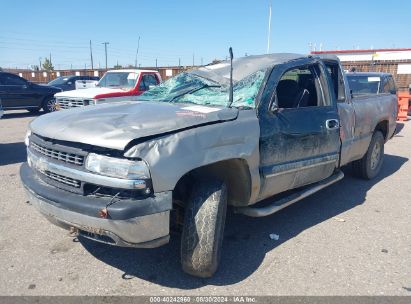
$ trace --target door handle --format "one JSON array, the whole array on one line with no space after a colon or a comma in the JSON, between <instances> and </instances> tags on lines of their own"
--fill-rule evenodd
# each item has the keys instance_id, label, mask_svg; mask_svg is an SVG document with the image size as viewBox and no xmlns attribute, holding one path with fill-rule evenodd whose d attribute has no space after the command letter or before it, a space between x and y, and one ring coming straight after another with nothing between
<instances>
[{"instance_id":1,"label":"door handle","mask_svg":"<svg viewBox=\"0 0 411 304\"><path fill-rule=\"evenodd\" d=\"M326 120L326 128L329 130L339 129L340 127L339 121L336 119L328 119L330 120Z\"/></svg>"}]
</instances>

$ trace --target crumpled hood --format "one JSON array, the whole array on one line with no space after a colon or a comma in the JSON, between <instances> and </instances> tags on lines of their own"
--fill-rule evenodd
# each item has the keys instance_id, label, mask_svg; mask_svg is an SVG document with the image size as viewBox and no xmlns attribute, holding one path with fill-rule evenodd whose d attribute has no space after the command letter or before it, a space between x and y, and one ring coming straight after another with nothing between
<instances>
[{"instance_id":1,"label":"crumpled hood","mask_svg":"<svg viewBox=\"0 0 411 304\"><path fill-rule=\"evenodd\" d=\"M130 92L119 88L117 88L116 88L94 87L96 88L80 89L67 91L55 94L55 97L60 97L81 98L87 98L91 99L100 94L115 93L120 92L125 93Z\"/></svg>"},{"instance_id":2,"label":"crumpled hood","mask_svg":"<svg viewBox=\"0 0 411 304\"><path fill-rule=\"evenodd\" d=\"M32 132L41 136L53 139L87 144L119 150L124 150L128 143L132 140L165 133L200 125L236 119L238 115L238 108L222 108L199 106L192 104L174 104L163 102L123 102L118 103L84 107L50 113L39 117L29 125Z\"/></svg>"}]
</instances>

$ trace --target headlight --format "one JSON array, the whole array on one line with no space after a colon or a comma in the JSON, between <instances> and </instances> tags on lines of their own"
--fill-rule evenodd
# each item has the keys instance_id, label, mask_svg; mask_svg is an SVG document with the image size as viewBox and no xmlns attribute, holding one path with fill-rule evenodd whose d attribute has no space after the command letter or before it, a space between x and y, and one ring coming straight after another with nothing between
<instances>
[{"instance_id":1,"label":"headlight","mask_svg":"<svg viewBox=\"0 0 411 304\"><path fill-rule=\"evenodd\" d=\"M85 100L85 104L88 105L96 105L97 103L95 99L88 99L90 100Z\"/></svg>"},{"instance_id":2,"label":"headlight","mask_svg":"<svg viewBox=\"0 0 411 304\"><path fill-rule=\"evenodd\" d=\"M29 145L29 138L31 134L32 133L30 129L26 132L24 143L25 142L26 147L30 146Z\"/></svg>"},{"instance_id":3,"label":"headlight","mask_svg":"<svg viewBox=\"0 0 411 304\"><path fill-rule=\"evenodd\" d=\"M90 153L87 157L85 166L87 170L103 175L108 176L119 178L128 179L149 179L150 177L149 171L148 167L145 162L141 161L134 161L104 156L92 153Z\"/></svg>"}]
</instances>

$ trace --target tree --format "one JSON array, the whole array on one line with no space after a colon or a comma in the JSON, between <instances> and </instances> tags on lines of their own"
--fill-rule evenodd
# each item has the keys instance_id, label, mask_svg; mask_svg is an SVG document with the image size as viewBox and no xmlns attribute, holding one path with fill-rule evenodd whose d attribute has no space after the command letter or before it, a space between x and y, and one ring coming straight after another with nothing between
<instances>
[{"instance_id":1,"label":"tree","mask_svg":"<svg viewBox=\"0 0 411 304\"><path fill-rule=\"evenodd\" d=\"M122 67L122 65L119 65L117 62L116 66L115 64L113 68L116 69L121 69Z\"/></svg>"},{"instance_id":2,"label":"tree","mask_svg":"<svg viewBox=\"0 0 411 304\"><path fill-rule=\"evenodd\" d=\"M45 71L53 71L54 69L54 67L51 62L48 58L45 58L44 62L43 62L42 66Z\"/></svg>"}]
</instances>

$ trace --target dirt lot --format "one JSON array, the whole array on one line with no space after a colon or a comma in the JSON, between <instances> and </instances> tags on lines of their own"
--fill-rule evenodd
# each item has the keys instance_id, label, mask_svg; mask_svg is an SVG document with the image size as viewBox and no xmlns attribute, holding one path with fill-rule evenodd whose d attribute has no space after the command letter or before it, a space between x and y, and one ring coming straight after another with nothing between
<instances>
[{"instance_id":1,"label":"dirt lot","mask_svg":"<svg viewBox=\"0 0 411 304\"><path fill-rule=\"evenodd\" d=\"M50 224L27 202L19 177L19 168L25 157L24 137L28 123L36 117L23 112L9 112L0 121L0 295L181 295L185 294L220 295L411 295L411 191L410 187L411 169L411 123L399 124L399 132L386 146L385 162L379 177L372 181L365 181L351 177L348 168L344 180L274 215L265 218L255 219L233 214L230 210L228 215L221 267L217 274L212 279L195 279L181 272L179 262L179 238L174 235L170 244L157 249L143 250L118 248L85 240L73 239L63 230ZM272 232L281 237L276 241L269 238Z\"/></svg>"}]
</instances>

